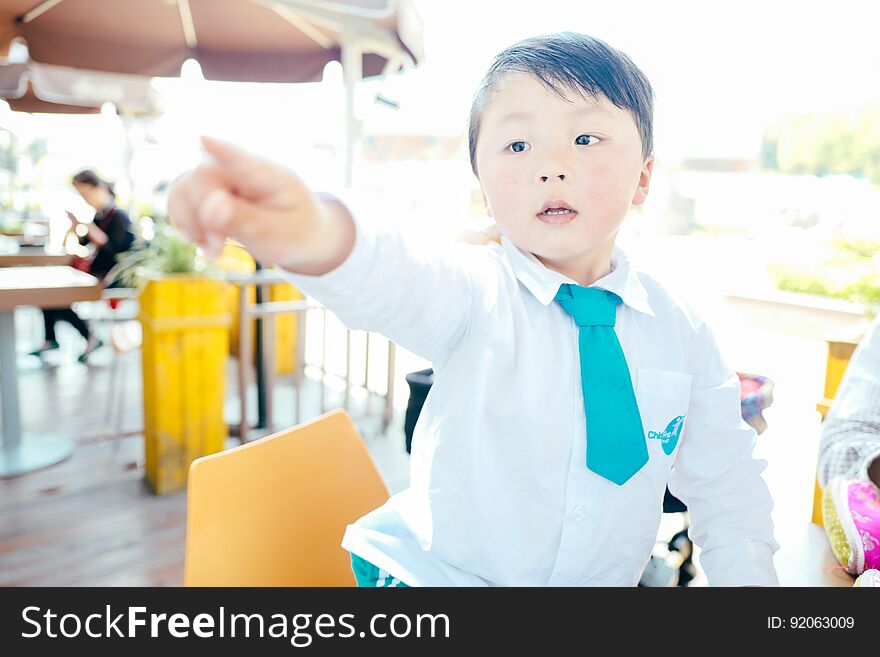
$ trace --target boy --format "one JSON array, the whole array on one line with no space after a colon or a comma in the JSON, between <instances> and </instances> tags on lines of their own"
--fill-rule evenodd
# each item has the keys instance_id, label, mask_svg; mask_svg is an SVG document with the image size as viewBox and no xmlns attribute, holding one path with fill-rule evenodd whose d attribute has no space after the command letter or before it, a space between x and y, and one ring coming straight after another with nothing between
<instances>
[{"instance_id":1,"label":"boy","mask_svg":"<svg viewBox=\"0 0 880 657\"><path fill-rule=\"evenodd\" d=\"M367 228L339 201L317 198L290 172L211 139L203 144L213 159L182 177L170 194L169 212L183 232L215 254L227 235L243 242L257 258L282 265L296 285L325 304L352 328L377 331L433 362L435 381L414 433L410 487L348 528L342 544L350 552L359 585L636 585L653 549L666 485L691 510L691 538L703 548L701 561L712 585L775 585L772 503L761 474L766 464L751 457L756 433L740 419L737 377L722 361L708 327L651 278L635 270L613 242L629 207L645 201L652 171L652 90L644 74L624 55L591 36L563 33L525 40L498 54L474 100L469 133L471 163L503 239L489 247L457 244L427 255L408 247L398 236Z\"/></svg>"}]
</instances>

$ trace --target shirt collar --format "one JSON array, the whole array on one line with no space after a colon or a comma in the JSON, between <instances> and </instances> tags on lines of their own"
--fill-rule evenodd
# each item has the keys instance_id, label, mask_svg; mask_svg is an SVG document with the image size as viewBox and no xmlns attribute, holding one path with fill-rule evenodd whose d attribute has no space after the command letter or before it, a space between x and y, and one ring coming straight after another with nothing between
<instances>
[{"instance_id":1,"label":"shirt collar","mask_svg":"<svg viewBox=\"0 0 880 657\"><path fill-rule=\"evenodd\" d=\"M552 302L561 285L566 283L578 285L575 281L544 266L533 254L514 245L506 236L501 236L501 246L508 259L517 278L533 295L541 303L546 306ZM647 291L623 251L615 246L611 256L611 272L598 280L590 286L607 290L620 296L624 304L635 310L651 316L655 316L648 300Z\"/></svg>"}]
</instances>

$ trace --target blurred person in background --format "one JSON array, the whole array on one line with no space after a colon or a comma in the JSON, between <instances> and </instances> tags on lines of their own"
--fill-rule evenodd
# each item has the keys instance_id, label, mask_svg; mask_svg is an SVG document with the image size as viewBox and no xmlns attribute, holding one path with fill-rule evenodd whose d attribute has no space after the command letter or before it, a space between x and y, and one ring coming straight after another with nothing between
<instances>
[{"instance_id":1,"label":"blurred person in background","mask_svg":"<svg viewBox=\"0 0 880 657\"><path fill-rule=\"evenodd\" d=\"M111 183L101 178L92 169L84 169L73 175L72 185L88 205L95 209L96 213L91 223L82 222L70 211L66 212L71 222L71 230L78 236L79 244L91 248L88 257L77 257L73 266L94 276L103 282L108 273L115 264L117 255L129 249L135 239L130 218L126 212L115 205L115 190ZM30 354L39 356L46 352L60 348L55 333L56 322L65 321L74 327L86 341L86 346L79 358L80 362L86 362L90 354L103 345L102 341L92 334L86 322L76 314L72 307L43 309L45 342Z\"/></svg>"}]
</instances>

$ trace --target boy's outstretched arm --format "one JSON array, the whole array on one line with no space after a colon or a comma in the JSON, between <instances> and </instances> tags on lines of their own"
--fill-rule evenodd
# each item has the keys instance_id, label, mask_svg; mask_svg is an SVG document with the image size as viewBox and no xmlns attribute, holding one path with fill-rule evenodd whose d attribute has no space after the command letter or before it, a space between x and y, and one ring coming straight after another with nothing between
<instances>
[{"instance_id":1,"label":"boy's outstretched arm","mask_svg":"<svg viewBox=\"0 0 880 657\"><path fill-rule=\"evenodd\" d=\"M312 192L294 172L221 141L203 137L203 145L210 158L179 178L170 191L168 205L170 217L187 238L203 247L208 255L218 255L227 236L238 240L257 260L278 265L289 272L292 283L328 307L350 328L380 332L407 349L438 364L465 330L472 306L474 285L487 285L485 250L459 244L424 254L413 249L397 234L368 229L340 202Z\"/></svg>"}]
</instances>

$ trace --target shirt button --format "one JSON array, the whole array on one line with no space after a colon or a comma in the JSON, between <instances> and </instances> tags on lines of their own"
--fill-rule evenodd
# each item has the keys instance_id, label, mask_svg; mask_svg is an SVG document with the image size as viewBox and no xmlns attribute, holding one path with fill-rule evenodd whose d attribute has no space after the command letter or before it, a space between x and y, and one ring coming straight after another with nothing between
<instances>
[{"instance_id":1,"label":"shirt button","mask_svg":"<svg viewBox=\"0 0 880 657\"><path fill-rule=\"evenodd\" d=\"M580 505L576 505L573 510L574 517L578 520L583 520L585 516L584 506Z\"/></svg>"}]
</instances>

